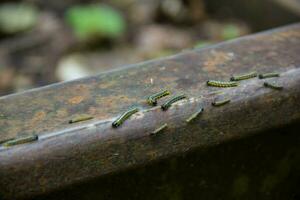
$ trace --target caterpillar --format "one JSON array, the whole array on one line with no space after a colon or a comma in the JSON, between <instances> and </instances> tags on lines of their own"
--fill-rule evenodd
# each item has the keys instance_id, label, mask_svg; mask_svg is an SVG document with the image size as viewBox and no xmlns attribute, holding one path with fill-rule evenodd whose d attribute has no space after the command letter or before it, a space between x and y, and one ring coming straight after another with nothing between
<instances>
[{"instance_id":1,"label":"caterpillar","mask_svg":"<svg viewBox=\"0 0 300 200\"><path fill-rule=\"evenodd\" d=\"M93 119L93 117L88 115L84 116L80 116L76 118L70 120L69 123L72 124L70 123L75 123L88 120Z\"/></svg>"},{"instance_id":2,"label":"caterpillar","mask_svg":"<svg viewBox=\"0 0 300 200\"><path fill-rule=\"evenodd\" d=\"M193 120L198 117L198 115L202 113L204 110L205 109L201 108L199 110L192 115L187 119L186 120L187 123L191 122Z\"/></svg>"},{"instance_id":3,"label":"caterpillar","mask_svg":"<svg viewBox=\"0 0 300 200\"><path fill-rule=\"evenodd\" d=\"M2 146L8 147L21 144L32 142L38 140L38 135L30 135L32 136L27 136L14 139L8 141L2 144Z\"/></svg>"},{"instance_id":4,"label":"caterpillar","mask_svg":"<svg viewBox=\"0 0 300 200\"><path fill-rule=\"evenodd\" d=\"M283 86L276 85L272 83L266 82L264 82L264 86L270 88L277 90L282 90L283 88Z\"/></svg>"},{"instance_id":5,"label":"caterpillar","mask_svg":"<svg viewBox=\"0 0 300 200\"><path fill-rule=\"evenodd\" d=\"M161 109L165 111L174 103L187 97L183 94L176 96L171 99L162 105L161 104Z\"/></svg>"},{"instance_id":6,"label":"caterpillar","mask_svg":"<svg viewBox=\"0 0 300 200\"><path fill-rule=\"evenodd\" d=\"M167 123L164 124L158 128L151 132L151 135L155 135L167 128Z\"/></svg>"},{"instance_id":7,"label":"caterpillar","mask_svg":"<svg viewBox=\"0 0 300 200\"><path fill-rule=\"evenodd\" d=\"M230 78L230 81L239 81L252 78L257 77L257 72L251 72L246 74L233 76Z\"/></svg>"},{"instance_id":8,"label":"caterpillar","mask_svg":"<svg viewBox=\"0 0 300 200\"><path fill-rule=\"evenodd\" d=\"M230 102L232 100L228 99L223 99L225 100L217 101L212 102L212 105L215 106L221 106Z\"/></svg>"},{"instance_id":9,"label":"caterpillar","mask_svg":"<svg viewBox=\"0 0 300 200\"><path fill-rule=\"evenodd\" d=\"M5 143L14 139L15 138L8 138L10 139L5 139L1 141L0 140L0 144L1 144Z\"/></svg>"},{"instance_id":10,"label":"caterpillar","mask_svg":"<svg viewBox=\"0 0 300 200\"><path fill-rule=\"evenodd\" d=\"M273 72L275 73L271 73L259 74L259 79L262 79L275 77L279 77L281 75L279 73Z\"/></svg>"},{"instance_id":11,"label":"caterpillar","mask_svg":"<svg viewBox=\"0 0 300 200\"><path fill-rule=\"evenodd\" d=\"M148 104L152 105L153 106L157 105L157 100L168 95L170 95L170 92L168 90L164 90L164 91L159 92L148 97L147 100Z\"/></svg>"},{"instance_id":12,"label":"caterpillar","mask_svg":"<svg viewBox=\"0 0 300 200\"><path fill-rule=\"evenodd\" d=\"M208 82L207 80L207 84L208 86L219 87L234 87L238 86L238 83L234 81L227 82L219 81L209 80Z\"/></svg>"},{"instance_id":13,"label":"caterpillar","mask_svg":"<svg viewBox=\"0 0 300 200\"><path fill-rule=\"evenodd\" d=\"M139 111L139 109L137 108L133 108L125 112L121 115L112 123L112 127L116 128L123 124L124 121L130 117L130 116Z\"/></svg>"}]
</instances>

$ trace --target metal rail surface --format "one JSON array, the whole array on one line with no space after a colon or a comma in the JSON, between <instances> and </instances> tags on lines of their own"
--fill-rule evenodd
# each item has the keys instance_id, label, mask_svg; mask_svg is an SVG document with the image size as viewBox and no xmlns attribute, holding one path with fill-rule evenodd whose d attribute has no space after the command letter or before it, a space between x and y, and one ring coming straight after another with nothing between
<instances>
[{"instance_id":1,"label":"metal rail surface","mask_svg":"<svg viewBox=\"0 0 300 200\"><path fill-rule=\"evenodd\" d=\"M268 129L285 125L300 120L300 24L292 25L222 43L208 48L189 50L174 56L130 66L95 76L64 83L60 83L0 98L0 162L0 196L5 199L12 199L30 197L48 192L97 177L150 163L175 154L181 154L196 148L203 148L217 145L228 141L246 137ZM221 88L208 86L207 80L230 81L230 77L253 72L260 74L277 72L281 76L262 79L256 77L240 81L236 87ZM139 111L133 114L118 127L112 127L112 124L121 114L136 106ZM169 90L171 94L158 100L156 106L152 106L147 103L147 97L163 90ZM167 110L162 110L160 106L171 98L183 93L187 98L174 102ZM82 115L91 116L74 123L68 123ZM265 81L278 87L266 87ZM226 104L222 103L226 98L230 100ZM205 110L196 114L201 108ZM193 120L187 120L194 116Z\"/></svg>"}]
</instances>

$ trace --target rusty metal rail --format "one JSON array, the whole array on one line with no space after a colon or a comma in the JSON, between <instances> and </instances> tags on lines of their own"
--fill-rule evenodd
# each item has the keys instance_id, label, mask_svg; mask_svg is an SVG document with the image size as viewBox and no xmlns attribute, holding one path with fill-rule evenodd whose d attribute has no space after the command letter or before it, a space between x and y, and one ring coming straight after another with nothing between
<instances>
[{"instance_id":1,"label":"rusty metal rail","mask_svg":"<svg viewBox=\"0 0 300 200\"><path fill-rule=\"evenodd\" d=\"M32 135L38 135L38 140L30 143L0 147L0 195L5 199L29 197L47 192L96 177L152 162L176 154L181 154L195 148L202 148L249 136L264 130L288 124L300 119L300 23L223 43L209 48L189 51L167 58L143 63L80 80L52 85L18 94L0 97L0 142ZM207 87L206 81L210 79L228 81L232 75L248 73L255 71L259 73L278 72L281 76L267 79L254 78L240 81L238 87L226 88ZM153 107L147 104L146 97L167 88L174 95L184 93L188 98L174 104L165 112L158 106ZM112 123L119 115L131 107L139 107L140 111L132 116L117 128L112 128ZM70 120L83 114L93 116L91 120L70 124ZM264 81L273 82L283 87L282 91L264 87ZM229 98L231 103L218 107L212 106L212 101ZM205 108L203 113L189 123L185 121L201 107ZM167 128L155 135L150 133L167 122ZM168 97L158 101L160 106Z\"/></svg>"}]
</instances>

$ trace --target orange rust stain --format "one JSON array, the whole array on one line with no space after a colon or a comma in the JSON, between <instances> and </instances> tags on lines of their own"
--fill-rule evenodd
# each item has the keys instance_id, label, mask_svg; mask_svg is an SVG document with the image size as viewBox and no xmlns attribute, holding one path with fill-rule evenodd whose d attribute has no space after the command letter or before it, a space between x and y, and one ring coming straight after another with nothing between
<instances>
[{"instance_id":1,"label":"orange rust stain","mask_svg":"<svg viewBox=\"0 0 300 200\"><path fill-rule=\"evenodd\" d=\"M85 97L91 96L90 95L91 86L92 87L94 86L90 84L91 85L80 84L75 86L74 87L73 91L71 88L70 92L71 90L71 93L69 93L71 97L72 96L75 95L80 94L80 96Z\"/></svg>"},{"instance_id":2,"label":"orange rust stain","mask_svg":"<svg viewBox=\"0 0 300 200\"><path fill-rule=\"evenodd\" d=\"M88 86L83 84L78 84L80 85L76 85L74 88L74 90L85 91L89 90L89 87Z\"/></svg>"},{"instance_id":3,"label":"orange rust stain","mask_svg":"<svg viewBox=\"0 0 300 200\"><path fill-rule=\"evenodd\" d=\"M47 114L43 111L39 111L37 112L36 112L32 120L33 121L40 121L44 119L46 115Z\"/></svg>"},{"instance_id":4,"label":"orange rust stain","mask_svg":"<svg viewBox=\"0 0 300 200\"><path fill-rule=\"evenodd\" d=\"M82 96L77 96L70 98L68 101L68 103L73 104L77 104L81 103L84 99L84 97Z\"/></svg>"},{"instance_id":5,"label":"orange rust stain","mask_svg":"<svg viewBox=\"0 0 300 200\"><path fill-rule=\"evenodd\" d=\"M35 113L32 119L29 124L29 127L33 127L36 126L37 123L45 119L46 115L47 114L43 111L39 111Z\"/></svg>"},{"instance_id":6,"label":"orange rust stain","mask_svg":"<svg viewBox=\"0 0 300 200\"><path fill-rule=\"evenodd\" d=\"M102 83L98 84L98 88L101 89L105 89L113 87L116 83L112 81L108 81L104 82L100 82Z\"/></svg>"},{"instance_id":7,"label":"orange rust stain","mask_svg":"<svg viewBox=\"0 0 300 200\"><path fill-rule=\"evenodd\" d=\"M85 97L86 98L90 96L91 88L92 87L94 86L89 85L89 86L82 84L78 84L80 85L73 85L67 88L64 88L64 90L61 90L52 95L53 97L52 101L49 103L55 104L55 102L68 102L71 104L78 104L75 102L82 101L78 99ZM76 96L76 95L80 95L81 97ZM75 103L72 103L73 102Z\"/></svg>"},{"instance_id":8,"label":"orange rust stain","mask_svg":"<svg viewBox=\"0 0 300 200\"><path fill-rule=\"evenodd\" d=\"M63 118L67 116L68 116L68 111L65 109L61 109L57 111L56 114L57 118Z\"/></svg>"},{"instance_id":9,"label":"orange rust stain","mask_svg":"<svg viewBox=\"0 0 300 200\"><path fill-rule=\"evenodd\" d=\"M228 53L216 51L214 51L211 53L213 54L208 57L207 61L204 62L203 70L207 71L208 72L215 72L219 70L218 67L218 65L226 63L228 61L232 60L232 55L231 57Z\"/></svg>"},{"instance_id":10,"label":"orange rust stain","mask_svg":"<svg viewBox=\"0 0 300 200\"><path fill-rule=\"evenodd\" d=\"M99 105L97 112L97 119L99 115L99 117L103 118L104 114L107 117L109 117L112 112L116 110L119 110L120 105L125 104L129 104L136 103L139 99L134 98L130 98L126 96L122 95L117 95L115 96L110 96L102 97L98 97L96 100L97 105ZM120 110L119 112L121 112Z\"/></svg>"},{"instance_id":11,"label":"orange rust stain","mask_svg":"<svg viewBox=\"0 0 300 200\"><path fill-rule=\"evenodd\" d=\"M97 104L101 105L105 105L105 107L108 107L108 105L119 105L121 100L122 103L135 102L138 100L134 98L130 98L126 96L122 95L114 95L116 96L112 96L100 97L96 99Z\"/></svg>"}]
</instances>

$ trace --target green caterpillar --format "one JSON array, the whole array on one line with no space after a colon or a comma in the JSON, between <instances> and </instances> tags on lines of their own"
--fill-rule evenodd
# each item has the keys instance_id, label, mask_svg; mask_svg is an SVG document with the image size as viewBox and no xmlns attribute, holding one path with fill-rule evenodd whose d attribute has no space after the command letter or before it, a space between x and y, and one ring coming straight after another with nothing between
<instances>
[{"instance_id":1,"label":"green caterpillar","mask_svg":"<svg viewBox=\"0 0 300 200\"><path fill-rule=\"evenodd\" d=\"M176 96L171 99L162 105L161 104L161 109L165 111L170 107L171 107L172 104L176 102L185 98L187 97L183 94L180 95Z\"/></svg>"},{"instance_id":2,"label":"green caterpillar","mask_svg":"<svg viewBox=\"0 0 300 200\"><path fill-rule=\"evenodd\" d=\"M284 88L282 86L276 85L272 83L266 82L264 82L264 86L270 88L277 90L281 90Z\"/></svg>"},{"instance_id":3,"label":"green caterpillar","mask_svg":"<svg viewBox=\"0 0 300 200\"><path fill-rule=\"evenodd\" d=\"M226 104L230 102L232 100L228 99L223 99L225 100L217 101L212 102L212 105L215 106L221 106Z\"/></svg>"},{"instance_id":4,"label":"green caterpillar","mask_svg":"<svg viewBox=\"0 0 300 200\"><path fill-rule=\"evenodd\" d=\"M208 86L219 87L234 87L238 86L237 82L233 81L227 82L219 81L209 80L208 82L207 80L207 84Z\"/></svg>"},{"instance_id":5,"label":"green caterpillar","mask_svg":"<svg viewBox=\"0 0 300 200\"><path fill-rule=\"evenodd\" d=\"M151 135L155 135L167 128L167 123L164 124L158 128L156 129L152 132L151 131Z\"/></svg>"},{"instance_id":6,"label":"green caterpillar","mask_svg":"<svg viewBox=\"0 0 300 200\"><path fill-rule=\"evenodd\" d=\"M230 79L230 81L239 81L248 79L252 78L257 77L257 73L255 72L251 72L251 73L240 75L232 76Z\"/></svg>"},{"instance_id":7,"label":"green caterpillar","mask_svg":"<svg viewBox=\"0 0 300 200\"><path fill-rule=\"evenodd\" d=\"M2 146L8 147L21 144L32 142L38 140L38 135L30 135L32 136L27 136L14 139L8 141L2 144Z\"/></svg>"},{"instance_id":8,"label":"green caterpillar","mask_svg":"<svg viewBox=\"0 0 300 200\"><path fill-rule=\"evenodd\" d=\"M157 100L168 95L170 95L170 92L167 90L163 90L165 91L159 92L148 97L147 100L148 104L153 105L153 106L157 105Z\"/></svg>"},{"instance_id":9,"label":"green caterpillar","mask_svg":"<svg viewBox=\"0 0 300 200\"><path fill-rule=\"evenodd\" d=\"M279 73L273 72L275 73L271 73L259 74L259 79L262 79L275 77L279 77L281 75Z\"/></svg>"},{"instance_id":10,"label":"green caterpillar","mask_svg":"<svg viewBox=\"0 0 300 200\"><path fill-rule=\"evenodd\" d=\"M93 117L88 115L84 116L81 116L70 120L69 123L72 124L70 123L75 123L88 120L93 119Z\"/></svg>"},{"instance_id":11,"label":"green caterpillar","mask_svg":"<svg viewBox=\"0 0 300 200\"><path fill-rule=\"evenodd\" d=\"M120 116L112 123L112 127L116 128L123 124L125 120L129 118L130 116L139 111L139 109L137 108L133 108L125 112Z\"/></svg>"},{"instance_id":12,"label":"green caterpillar","mask_svg":"<svg viewBox=\"0 0 300 200\"><path fill-rule=\"evenodd\" d=\"M204 110L203 108L200 108L197 112L192 115L187 119L186 120L187 123L191 122L193 120L198 117L198 115L202 113Z\"/></svg>"}]
</instances>

